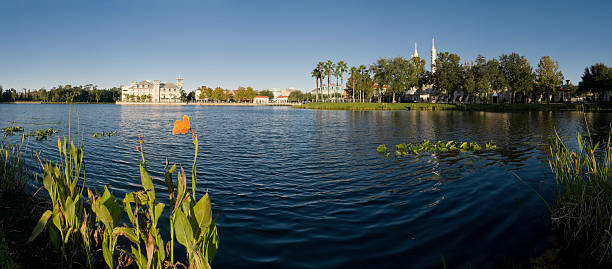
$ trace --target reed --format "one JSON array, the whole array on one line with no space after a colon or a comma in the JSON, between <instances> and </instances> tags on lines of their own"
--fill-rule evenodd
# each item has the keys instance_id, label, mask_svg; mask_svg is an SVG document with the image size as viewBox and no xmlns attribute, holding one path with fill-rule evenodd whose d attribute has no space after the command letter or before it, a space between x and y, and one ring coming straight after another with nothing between
<instances>
[{"instance_id":1,"label":"reed","mask_svg":"<svg viewBox=\"0 0 612 269\"><path fill-rule=\"evenodd\" d=\"M551 211L551 217L554 231L561 234L568 247L583 253L578 254L587 260L596 261L600 264L612 262L612 175L610 168L612 159L611 150L611 142L612 132L608 137L608 141L602 144L592 142L590 137L586 138L579 134L577 136L577 146L573 147L566 144L557 133L551 139L550 151L551 155L549 162L550 168L555 175L556 189L556 202Z\"/></svg>"},{"instance_id":2,"label":"reed","mask_svg":"<svg viewBox=\"0 0 612 269\"><path fill-rule=\"evenodd\" d=\"M23 143L26 138L22 135L21 143L17 145L6 144L4 138L0 143L0 193L4 194L23 190L27 179L31 174L31 172L25 164L23 156Z\"/></svg>"}]
</instances>

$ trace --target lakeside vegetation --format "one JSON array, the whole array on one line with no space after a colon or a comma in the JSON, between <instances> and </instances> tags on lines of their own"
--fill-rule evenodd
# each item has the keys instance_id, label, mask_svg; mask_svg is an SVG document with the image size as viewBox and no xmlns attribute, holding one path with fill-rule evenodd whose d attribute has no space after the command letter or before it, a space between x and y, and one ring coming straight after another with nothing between
<instances>
[{"instance_id":1,"label":"lakeside vegetation","mask_svg":"<svg viewBox=\"0 0 612 269\"><path fill-rule=\"evenodd\" d=\"M559 63L548 56L542 56L534 69L526 58L517 53L503 54L496 58L488 59L481 55L477 56L475 60L462 60L457 54L446 52L439 52L434 63L430 63L432 72L425 70L425 61L416 56L409 59L403 57L381 58L367 66L362 64L348 68L343 61L334 64L331 60L318 63L310 74L315 80L315 102L387 102L392 103L409 101L455 103L533 103L570 102L572 97L593 102L611 101L612 91L612 68L602 63L597 63L586 68L578 85L571 84L569 80L564 81L564 77L559 68ZM347 71L349 75L346 86L343 79ZM335 86L331 82L331 76L335 77ZM327 77L327 84L322 83Z\"/></svg>"},{"instance_id":2,"label":"lakeside vegetation","mask_svg":"<svg viewBox=\"0 0 612 269\"><path fill-rule=\"evenodd\" d=\"M549 165L556 178L555 203L551 210L551 218L553 226L553 232L562 238L568 253L574 253L573 264L577 266L594 267L599 267L612 264L612 235L609 230L612 225L612 131L604 143L594 142L590 136L584 137L579 133L577 137L577 146L571 148L557 133L551 140Z\"/></svg>"},{"instance_id":3,"label":"lakeside vegetation","mask_svg":"<svg viewBox=\"0 0 612 269\"><path fill-rule=\"evenodd\" d=\"M121 89L117 87L106 89L98 88L98 86L90 84L76 86L68 85L59 85L48 90L44 88L32 90L26 89L22 89L22 91L18 91L13 88L9 89L4 89L0 84L0 102L32 102L55 103L113 103L120 99L121 93Z\"/></svg>"},{"instance_id":4,"label":"lakeside vegetation","mask_svg":"<svg viewBox=\"0 0 612 269\"><path fill-rule=\"evenodd\" d=\"M294 106L295 108L310 109L341 110L424 110L428 111L451 110L474 111L508 112L515 111L612 111L612 106L609 104L455 104L433 103L324 103L321 102L317 103L310 103Z\"/></svg>"},{"instance_id":5,"label":"lakeside vegetation","mask_svg":"<svg viewBox=\"0 0 612 269\"><path fill-rule=\"evenodd\" d=\"M54 260L50 263L35 259L33 264L44 263L59 267L80 267L99 268L105 266L109 268L131 267L144 268L209 268L218 248L219 239L208 192L200 198L196 197L196 162L198 151L198 141L196 132L192 128L186 114L182 121L175 122L172 134L186 134L190 131L195 150L191 176L191 190L187 185L186 173L181 166L177 178L173 179L177 164L170 166L167 160L164 175L170 199L168 206L156 200L155 188L144 157L144 141L140 136L138 150L141 156L139 165L142 190L128 193L121 202L105 186L102 193L87 188L83 171L84 155L84 144L75 144L70 138L58 139L59 162L54 164L36 155L43 169L42 183L50 201L33 205L35 199L24 192L25 182L35 176L23 162L23 144L27 139L22 128L9 128L21 133L21 144L17 146L8 145L2 139L0 154L0 196L3 200L3 207L0 214L13 221L7 225L13 228L11 244L4 241L4 225L0 225L0 257L7 262L2 267L16 268L33 263L27 260L28 255L41 255L44 260ZM170 239L163 239L159 221L161 215L170 209ZM186 251L186 261L175 260L175 239ZM33 226L31 215L16 213L20 211L37 214L41 217ZM123 216L127 216L128 224L119 225ZM25 235L24 229L31 229L31 235ZM21 227L13 227L16 222ZM40 252L33 253L33 248Z\"/></svg>"}]
</instances>

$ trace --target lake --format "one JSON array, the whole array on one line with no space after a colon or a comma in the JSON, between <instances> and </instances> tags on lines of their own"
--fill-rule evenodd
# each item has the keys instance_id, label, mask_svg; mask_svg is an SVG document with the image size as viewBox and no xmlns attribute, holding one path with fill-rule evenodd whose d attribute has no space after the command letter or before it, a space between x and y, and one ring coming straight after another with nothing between
<instances>
[{"instance_id":1,"label":"lake","mask_svg":"<svg viewBox=\"0 0 612 269\"><path fill-rule=\"evenodd\" d=\"M540 254L548 245L550 223L545 204L525 183L530 185L551 202L554 180L547 163L548 142L555 129L562 136L575 141L576 132L586 133L586 121L595 140L607 137L612 117L611 113L545 112L503 113L448 111L337 111L295 109L287 107L136 106L105 105L72 105L71 125L73 136L82 133L85 145L85 173L88 184L99 190L106 184L120 200L128 192L141 189L138 168L137 135L144 135L144 152L161 202L168 203L163 177L163 165L167 156L171 163L180 163L189 174L193 157L193 146L190 135L171 135L173 123L187 114L201 142L197 168L199 197L209 190L221 241L212 268L441 268L443 258L450 268L484 268L525 261ZM16 124L28 129L55 128L62 136L68 133L69 105L0 104L0 128ZM495 142L498 149L476 153L425 154L419 157L387 158L375 152L379 144L417 143L425 140ZM41 141L28 139L28 148L42 151L42 158L57 160L56 137ZM91 134L104 131L118 131L118 136L93 139ZM36 190L42 183L32 181L29 188ZM166 215L159 223L167 229L168 219ZM521 177L526 183L517 180L512 172Z\"/></svg>"}]
</instances>

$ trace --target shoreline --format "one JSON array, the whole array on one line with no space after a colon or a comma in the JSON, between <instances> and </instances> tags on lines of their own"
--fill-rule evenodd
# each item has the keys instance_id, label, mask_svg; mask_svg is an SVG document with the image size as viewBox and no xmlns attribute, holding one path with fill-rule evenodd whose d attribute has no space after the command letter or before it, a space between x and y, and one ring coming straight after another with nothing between
<instances>
[{"instance_id":1,"label":"shoreline","mask_svg":"<svg viewBox=\"0 0 612 269\"><path fill-rule=\"evenodd\" d=\"M438 111L442 110L453 111L473 111L496 112L517 112L540 111L595 111L608 112L612 111L612 106L609 104L452 104L430 103L323 103L322 102L292 106L297 109L337 110L370 111L400 111L404 110L429 111Z\"/></svg>"}]
</instances>

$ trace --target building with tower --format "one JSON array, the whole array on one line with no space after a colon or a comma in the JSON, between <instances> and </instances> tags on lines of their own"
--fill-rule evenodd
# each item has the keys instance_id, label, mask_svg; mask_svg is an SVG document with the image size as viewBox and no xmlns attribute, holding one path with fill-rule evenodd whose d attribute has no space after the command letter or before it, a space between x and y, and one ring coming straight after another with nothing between
<instances>
[{"instance_id":1,"label":"building with tower","mask_svg":"<svg viewBox=\"0 0 612 269\"><path fill-rule=\"evenodd\" d=\"M417 44L415 41L414 52L411 56L411 58L419 57L417 49Z\"/></svg>"},{"instance_id":2,"label":"building with tower","mask_svg":"<svg viewBox=\"0 0 612 269\"><path fill-rule=\"evenodd\" d=\"M122 102L148 102L161 103L180 102L180 99L183 82L183 78L179 76L176 80L176 84L169 82L162 82L159 80L146 80L139 82L135 81L131 81L130 86L122 86Z\"/></svg>"}]
</instances>

